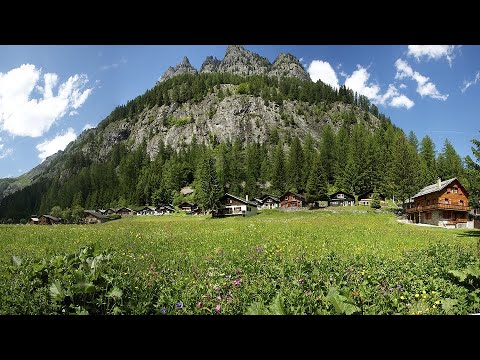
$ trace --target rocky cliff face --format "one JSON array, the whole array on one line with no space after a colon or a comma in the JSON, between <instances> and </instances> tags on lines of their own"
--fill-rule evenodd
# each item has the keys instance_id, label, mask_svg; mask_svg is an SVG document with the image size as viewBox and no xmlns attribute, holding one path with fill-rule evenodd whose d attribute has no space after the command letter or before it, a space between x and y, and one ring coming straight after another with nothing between
<instances>
[{"instance_id":1,"label":"rocky cliff face","mask_svg":"<svg viewBox=\"0 0 480 360\"><path fill-rule=\"evenodd\" d=\"M197 70L193 68L189 61L189 59L185 56L180 64L175 67L176 68L170 67L169 67L159 80L159 82L161 82L169 79L175 76L185 74L196 74Z\"/></svg>"},{"instance_id":2,"label":"rocky cliff face","mask_svg":"<svg viewBox=\"0 0 480 360\"><path fill-rule=\"evenodd\" d=\"M232 45L227 48L223 61L212 56L208 56L200 68L200 73L224 72L246 76L251 75L263 75L279 77L295 77L304 80L310 80L309 76L297 58L290 54L280 54L273 64L272 64L264 57L250 51L239 45ZM169 79L175 76L187 73L196 74L197 70L193 68L188 60L185 56L182 62L174 68L170 66L158 81L161 82Z\"/></svg>"}]
</instances>

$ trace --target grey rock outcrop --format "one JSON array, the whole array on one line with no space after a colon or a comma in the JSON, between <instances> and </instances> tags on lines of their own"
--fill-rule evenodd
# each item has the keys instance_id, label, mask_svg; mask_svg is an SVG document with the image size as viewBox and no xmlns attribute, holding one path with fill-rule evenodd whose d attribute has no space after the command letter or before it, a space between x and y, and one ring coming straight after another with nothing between
<instances>
[{"instance_id":1,"label":"grey rock outcrop","mask_svg":"<svg viewBox=\"0 0 480 360\"><path fill-rule=\"evenodd\" d=\"M221 61L215 57L211 56L207 56L207 57L201 67L200 72L201 73L208 73L217 72Z\"/></svg>"},{"instance_id":2,"label":"grey rock outcrop","mask_svg":"<svg viewBox=\"0 0 480 360\"><path fill-rule=\"evenodd\" d=\"M189 60L186 56L182 58L182 62L175 67L176 68L169 67L167 70L158 81L158 82L162 82L167 80L175 76L185 74L197 74L197 70L190 64Z\"/></svg>"},{"instance_id":3,"label":"grey rock outcrop","mask_svg":"<svg viewBox=\"0 0 480 360\"><path fill-rule=\"evenodd\" d=\"M269 72L271 65L267 59L259 55L247 50L243 47L238 45L229 45L224 58L221 62L218 68L218 72L226 72L241 75L265 75Z\"/></svg>"},{"instance_id":4,"label":"grey rock outcrop","mask_svg":"<svg viewBox=\"0 0 480 360\"><path fill-rule=\"evenodd\" d=\"M281 53L277 58L272 65L272 69L269 73L270 76L285 77L295 77L305 81L311 80L310 77L298 59L292 55L288 53Z\"/></svg>"}]
</instances>

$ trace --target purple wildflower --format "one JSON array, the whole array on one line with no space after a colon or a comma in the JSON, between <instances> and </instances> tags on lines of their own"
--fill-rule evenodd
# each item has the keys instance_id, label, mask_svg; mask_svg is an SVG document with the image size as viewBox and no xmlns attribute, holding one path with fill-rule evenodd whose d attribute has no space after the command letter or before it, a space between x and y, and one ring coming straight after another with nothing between
<instances>
[{"instance_id":1,"label":"purple wildflower","mask_svg":"<svg viewBox=\"0 0 480 360\"><path fill-rule=\"evenodd\" d=\"M399 290L403 289L402 288L402 287L399 283L397 286L398 291Z\"/></svg>"},{"instance_id":2,"label":"purple wildflower","mask_svg":"<svg viewBox=\"0 0 480 360\"><path fill-rule=\"evenodd\" d=\"M199 301L197 304L197 308L202 308L203 304L202 301Z\"/></svg>"},{"instance_id":3,"label":"purple wildflower","mask_svg":"<svg viewBox=\"0 0 480 360\"><path fill-rule=\"evenodd\" d=\"M242 280L242 278L238 278L238 279L233 280L233 284L236 285L236 286L241 284Z\"/></svg>"},{"instance_id":4,"label":"purple wildflower","mask_svg":"<svg viewBox=\"0 0 480 360\"><path fill-rule=\"evenodd\" d=\"M166 314L167 312L167 310L166 309L162 309L161 312L162 314Z\"/></svg>"},{"instance_id":5,"label":"purple wildflower","mask_svg":"<svg viewBox=\"0 0 480 360\"><path fill-rule=\"evenodd\" d=\"M221 308L220 304L219 306L218 304L215 308L216 313L217 312L220 312Z\"/></svg>"},{"instance_id":6,"label":"purple wildflower","mask_svg":"<svg viewBox=\"0 0 480 360\"><path fill-rule=\"evenodd\" d=\"M231 278L232 275L225 275L225 278Z\"/></svg>"},{"instance_id":7,"label":"purple wildflower","mask_svg":"<svg viewBox=\"0 0 480 360\"><path fill-rule=\"evenodd\" d=\"M180 300L180 302L176 303L176 307L179 309L183 308L183 304Z\"/></svg>"},{"instance_id":8,"label":"purple wildflower","mask_svg":"<svg viewBox=\"0 0 480 360\"><path fill-rule=\"evenodd\" d=\"M299 284L302 285L304 284L304 280L303 279L299 279Z\"/></svg>"}]
</instances>

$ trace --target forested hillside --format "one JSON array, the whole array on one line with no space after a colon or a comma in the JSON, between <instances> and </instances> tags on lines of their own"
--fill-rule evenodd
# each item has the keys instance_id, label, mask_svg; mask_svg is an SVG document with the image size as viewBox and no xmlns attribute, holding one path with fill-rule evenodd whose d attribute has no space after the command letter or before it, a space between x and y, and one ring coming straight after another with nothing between
<instances>
[{"instance_id":1,"label":"forested hillside","mask_svg":"<svg viewBox=\"0 0 480 360\"><path fill-rule=\"evenodd\" d=\"M448 140L438 154L428 135L419 141L413 133L407 135L363 96L342 86L337 90L319 81L315 83L306 79L294 56L282 56L272 65L266 59L253 57L235 70L235 54L245 55L238 48L227 50L226 60L207 59L200 72L192 71L185 62L172 69L150 90L116 109L95 128L86 131L38 172L30 185L7 196L0 202L0 220L16 222L33 214L49 213L56 205L68 213L75 208L100 208L167 203L178 203L185 198L179 193L182 187L190 184L196 191L186 199L205 203L201 185L205 177L215 174L219 194L226 192L251 198L267 193L279 195L286 190L306 193L309 200L314 200L336 190L344 190L356 194L372 189L400 200L408 198L421 188L441 178L457 177L468 188L469 181L462 160ZM255 72L255 61L261 63L262 72Z\"/></svg>"}]
</instances>

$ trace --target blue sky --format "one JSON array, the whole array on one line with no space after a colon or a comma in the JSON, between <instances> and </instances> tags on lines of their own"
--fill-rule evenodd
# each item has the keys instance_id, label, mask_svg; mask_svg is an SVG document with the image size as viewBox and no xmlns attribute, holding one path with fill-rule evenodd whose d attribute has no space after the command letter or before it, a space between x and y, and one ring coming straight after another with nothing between
<instances>
[{"instance_id":1,"label":"blue sky","mask_svg":"<svg viewBox=\"0 0 480 360\"><path fill-rule=\"evenodd\" d=\"M50 46L36 45L32 46L0 46L0 177L15 177L27 172L53 153L63 148L86 128L98 125L117 105L123 104L150 89L169 66L176 66L186 55L194 67L199 69L206 56L211 55L223 59L227 45L150 45L114 46L60 45ZM319 79L333 86L345 85L365 95L387 116L407 133L413 129L419 140L428 134L436 145L438 153L447 137L461 156L471 155L471 138L479 139L478 102L480 98L480 46L350 45L245 45L247 49L266 57L273 62L280 52L288 52L300 59L314 81Z\"/></svg>"}]
</instances>

